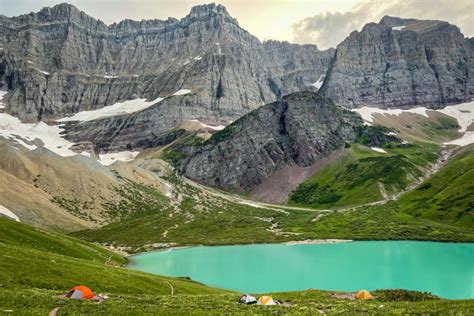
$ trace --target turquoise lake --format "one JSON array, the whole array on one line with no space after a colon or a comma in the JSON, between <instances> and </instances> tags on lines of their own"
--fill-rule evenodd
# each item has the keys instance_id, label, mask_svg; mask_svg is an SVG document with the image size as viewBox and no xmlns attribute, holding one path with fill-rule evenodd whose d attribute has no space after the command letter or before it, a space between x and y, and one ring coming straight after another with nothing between
<instances>
[{"instance_id":1,"label":"turquoise lake","mask_svg":"<svg viewBox=\"0 0 474 316\"><path fill-rule=\"evenodd\" d=\"M313 289L349 291L400 288L430 292L443 298L460 299L474 298L474 243L447 243L404 241L361 241L344 243L311 245L294 245L276 244L206 247L196 247L141 254L131 258L129 268L167 276L189 276L194 280L212 286L244 292L257 293Z\"/></svg>"}]
</instances>

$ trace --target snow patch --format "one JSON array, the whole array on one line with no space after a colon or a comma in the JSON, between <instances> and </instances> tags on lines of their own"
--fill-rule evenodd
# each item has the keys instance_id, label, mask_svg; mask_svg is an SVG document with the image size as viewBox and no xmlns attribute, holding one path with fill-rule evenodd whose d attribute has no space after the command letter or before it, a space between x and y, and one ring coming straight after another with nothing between
<instances>
[{"instance_id":1,"label":"snow patch","mask_svg":"<svg viewBox=\"0 0 474 316\"><path fill-rule=\"evenodd\" d=\"M397 136L397 133L391 131L387 133L384 133L388 136Z\"/></svg>"},{"instance_id":2,"label":"snow patch","mask_svg":"<svg viewBox=\"0 0 474 316\"><path fill-rule=\"evenodd\" d=\"M219 131L225 128L225 126L221 125L214 126L203 123L198 120L194 119L190 120L189 121L189 122L193 122L197 123L200 127L200 128L205 129L205 128L217 131Z\"/></svg>"},{"instance_id":3,"label":"snow patch","mask_svg":"<svg viewBox=\"0 0 474 316\"><path fill-rule=\"evenodd\" d=\"M45 71L41 70L38 69L39 72L45 74L46 75L50 75L50 73Z\"/></svg>"},{"instance_id":4,"label":"snow patch","mask_svg":"<svg viewBox=\"0 0 474 316\"><path fill-rule=\"evenodd\" d=\"M186 65L190 63L190 60L189 59L187 60L186 61L183 65Z\"/></svg>"},{"instance_id":5,"label":"snow patch","mask_svg":"<svg viewBox=\"0 0 474 316\"><path fill-rule=\"evenodd\" d=\"M0 91L0 109L4 109L5 107L4 103L3 102L3 97L9 92L7 91Z\"/></svg>"},{"instance_id":6,"label":"snow patch","mask_svg":"<svg viewBox=\"0 0 474 316\"><path fill-rule=\"evenodd\" d=\"M132 151L124 151L122 152L111 153L103 154L99 155L99 162L103 165L107 166L112 164L117 161L128 162L132 161L139 153L138 151L130 152Z\"/></svg>"},{"instance_id":7,"label":"snow patch","mask_svg":"<svg viewBox=\"0 0 474 316\"><path fill-rule=\"evenodd\" d=\"M474 102L470 102L468 103L464 103L446 107L437 111L452 117L456 119L461 128L458 130L461 132L465 132L470 125L474 123Z\"/></svg>"},{"instance_id":8,"label":"snow patch","mask_svg":"<svg viewBox=\"0 0 474 316\"><path fill-rule=\"evenodd\" d=\"M201 56L197 56L192 59L196 60L200 60L203 58Z\"/></svg>"},{"instance_id":9,"label":"snow patch","mask_svg":"<svg viewBox=\"0 0 474 316\"><path fill-rule=\"evenodd\" d=\"M0 206L0 214L2 214L18 222L20 222L19 217L11 211L5 207L1 205Z\"/></svg>"},{"instance_id":10,"label":"snow patch","mask_svg":"<svg viewBox=\"0 0 474 316\"><path fill-rule=\"evenodd\" d=\"M216 45L218 49L218 53L216 54L221 55L222 53L221 47L219 42L217 42Z\"/></svg>"},{"instance_id":11,"label":"snow patch","mask_svg":"<svg viewBox=\"0 0 474 316\"><path fill-rule=\"evenodd\" d=\"M321 77L314 83L310 85L313 86L319 90L321 87L324 81L325 77L324 73L323 75L319 76Z\"/></svg>"},{"instance_id":12,"label":"snow patch","mask_svg":"<svg viewBox=\"0 0 474 316\"><path fill-rule=\"evenodd\" d=\"M145 109L165 99L158 97L157 99L150 101L146 101L146 99L140 99L128 100L123 102L119 102L112 105L101 108L96 110L79 112L74 115L70 117L67 117L57 120L58 122L77 121L87 121L96 120L96 119L137 112Z\"/></svg>"},{"instance_id":13,"label":"snow patch","mask_svg":"<svg viewBox=\"0 0 474 316\"><path fill-rule=\"evenodd\" d=\"M369 107L362 107L360 108L352 109L352 111L359 113L365 122L366 121L372 123L374 118L374 114L389 115L395 115L399 116L403 113L412 113L428 117L427 112L428 109L424 107L419 107L411 109L384 109Z\"/></svg>"},{"instance_id":14,"label":"snow patch","mask_svg":"<svg viewBox=\"0 0 474 316\"><path fill-rule=\"evenodd\" d=\"M389 115L400 115L403 113L412 113L428 117L427 111L434 111L439 112L452 117L456 119L461 128L458 130L461 132L465 132L470 125L474 123L474 101L472 102L464 103L446 107L442 109L434 110L428 109L425 107L419 107L411 109L382 109L370 107L364 107L353 109L351 110L360 114L364 121L372 123L374 118L374 114Z\"/></svg>"},{"instance_id":15,"label":"snow patch","mask_svg":"<svg viewBox=\"0 0 474 316\"><path fill-rule=\"evenodd\" d=\"M35 64L30 60L26 61L30 64Z\"/></svg>"},{"instance_id":16,"label":"snow patch","mask_svg":"<svg viewBox=\"0 0 474 316\"><path fill-rule=\"evenodd\" d=\"M384 149L376 147L370 147L371 149L372 150L376 152L383 153L387 153Z\"/></svg>"},{"instance_id":17,"label":"snow patch","mask_svg":"<svg viewBox=\"0 0 474 316\"><path fill-rule=\"evenodd\" d=\"M74 144L61 137L60 133L63 131L59 126L53 125L48 125L44 122L32 123L31 124L23 123L17 118L4 113L0 113L0 135L12 141L25 147L30 150L33 150L40 147L44 147L61 156L72 156L78 154L68 149ZM44 143L39 145L38 140Z\"/></svg>"},{"instance_id":18,"label":"snow patch","mask_svg":"<svg viewBox=\"0 0 474 316\"><path fill-rule=\"evenodd\" d=\"M466 146L474 143L474 132L468 131L469 132L465 132L463 136L460 138L449 142L445 142L444 145L451 145Z\"/></svg>"},{"instance_id":19,"label":"snow patch","mask_svg":"<svg viewBox=\"0 0 474 316\"><path fill-rule=\"evenodd\" d=\"M435 110L431 110L424 107L420 107L411 109L383 109L368 107L357 108L351 110L360 114L364 121L364 124L373 123L374 118L374 114L387 115L395 115L399 116L403 113L412 113L428 117L427 111L439 112L456 119L460 127L459 132L464 133L464 134L461 138L448 142L443 143L446 145L454 145L465 146L474 143L474 137L473 132L466 132L469 127L474 123L474 101L465 103L444 107L446 108ZM386 134L396 136L396 134L392 132Z\"/></svg>"},{"instance_id":20,"label":"snow patch","mask_svg":"<svg viewBox=\"0 0 474 316\"><path fill-rule=\"evenodd\" d=\"M119 78L119 76L111 75L104 75L103 77L107 79L112 79Z\"/></svg>"},{"instance_id":21,"label":"snow patch","mask_svg":"<svg viewBox=\"0 0 474 316\"><path fill-rule=\"evenodd\" d=\"M187 89L181 89L179 90L173 94L173 96L177 96L184 95L191 93L191 90Z\"/></svg>"},{"instance_id":22,"label":"snow patch","mask_svg":"<svg viewBox=\"0 0 474 316\"><path fill-rule=\"evenodd\" d=\"M0 136L4 137L10 140L14 143L21 145L30 150L34 150L41 147L44 147L57 154L64 157L77 155L77 153L69 149L74 144L61 137L62 127L55 125L48 125L43 122L28 124L23 123L17 118L4 113L0 113ZM109 165L117 161L122 161L127 162L132 160L137 156L139 152L133 152L126 151L99 155L99 162L104 165ZM82 152L81 154L89 157L90 153Z\"/></svg>"},{"instance_id":23,"label":"snow patch","mask_svg":"<svg viewBox=\"0 0 474 316\"><path fill-rule=\"evenodd\" d=\"M392 30L400 31L404 29L406 26L394 26L396 27L392 27Z\"/></svg>"}]
</instances>

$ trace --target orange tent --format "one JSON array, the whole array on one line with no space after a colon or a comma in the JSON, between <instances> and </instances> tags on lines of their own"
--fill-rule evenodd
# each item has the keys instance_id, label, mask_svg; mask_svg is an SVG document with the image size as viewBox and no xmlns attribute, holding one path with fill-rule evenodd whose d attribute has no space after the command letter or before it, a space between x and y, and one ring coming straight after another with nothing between
<instances>
[{"instance_id":1,"label":"orange tent","mask_svg":"<svg viewBox=\"0 0 474 316\"><path fill-rule=\"evenodd\" d=\"M366 290L361 290L357 293L356 297L357 299L366 300L371 299L374 297Z\"/></svg>"},{"instance_id":2,"label":"orange tent","mask_svg":"<svg viewBox=\"0 0 474 316\"><path fill-rule=\"evenodd\" d=\"M94 293L88 287L84 286L75 286L67 293L65 297L67 298L74 299L93 299L94 297Z\"/></svg>"}]
</instances>

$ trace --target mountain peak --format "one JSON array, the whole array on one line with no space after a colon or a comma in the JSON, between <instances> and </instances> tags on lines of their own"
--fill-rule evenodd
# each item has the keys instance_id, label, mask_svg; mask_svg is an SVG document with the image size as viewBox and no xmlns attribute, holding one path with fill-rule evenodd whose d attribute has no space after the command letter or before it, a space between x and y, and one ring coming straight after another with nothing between
<instances>
[{"instance_id":1,"label":"mountain peak","mask_svg":"<svg viewBox=\"0 0 474 316\"><path fill-rule=\"evenodd\" d=\"M106 26L102 21L95 19L83 12L73 5L68 3L62 3L56 5L52 7L43 7L38 13L34 14L36 19L38 19L41 21L56 21L60 20L79 21L88 21L85 23L96 24L100 24L104 27Z\"/></svg>"},{"instance_id":2,"label":"mountain peak","mask_svg":"<svg viewBox=\"0 0 474 316\"><path fill-rule=\"evenodd\" d=\"M78 8L71 4L67 3L61 3L51 7L46 7L42 8L41 12L47 12L54 16L71 16L76 14L80 14L81 11Z\"/></svg>"},{"instance_id":3,"label":"mountain peak","mask_svg":"<svg viewBox=\"0 0 474 316\"><path fill-rule=\"evenodd\" d=\"M206 4L194 6L192 7L190 12L186 18L200 18L210 16L220 15L238 25L238 21L230 15L225 6L224 6L220 4L210 3L211 4Z\"/></svg>"},{"instance_id":4,"label":"mountain peak","mask_svg":"<svg viewBox=\"0 0 474 316\"><path fill-rule=\"evenodd\" d=\"M417 19L409 19L397 17L389 16L390 15L386 15L380 20L379 24L392 27L401 26L405 26L409 24L411 24L418 21Z\"/></svg>"},{"instance_id":5,"label":"mountain peak","mask_svg":"<svg viewBox=\"0 0 474 316\"><path fill-rule=\"evenodd\" d=\"M192 7L191 9L190 16L194 16L196 17L208 15L213 13L226 15L230 17L230 15L227 10L224 6L220 4L211 3L209 4L197 5Z\"/></svg>"}]
</instances>

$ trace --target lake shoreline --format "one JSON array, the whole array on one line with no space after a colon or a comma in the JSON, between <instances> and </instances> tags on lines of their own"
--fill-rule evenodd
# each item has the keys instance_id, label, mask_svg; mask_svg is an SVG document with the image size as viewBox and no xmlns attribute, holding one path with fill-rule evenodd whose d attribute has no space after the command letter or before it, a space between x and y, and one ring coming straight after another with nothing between
<instances>
[{"instance_id":1,"label":"lake shoreline","mask_svg":"<svg viewBox=\"0 0 474 316\"><path fill-rule=\"evenodd\" d=\"M419 242L430 242L446 244L473 244L474 241L449 241L422 239L360 239L343 239L330 238L326 239L312 239L264 243L246 243L224 244L209 244L179 245L173 246L169 243L170 246L166 246L154 249L152 249L135 253L129 253L126 251L102 245L113 251L118 251L129 260L130 259L136 256L156 252L163 252L167 251L198 247L215 247L238 246L265 245L315 245L334 244L363 241L366 242L396 242L400 241ZM128 267L128 264L124 265Z\"/></svg>"},{"instance_id":2,"label":"lake shoreline","mask_svg":"<svg viewBox=\"0 0 474 316\"><path fill-rule=\"evenodd\" d=\"M307 245L326 244L345 243L349 242L353 242L355 240L347 239L306 239L308 240L296 241L291 241L282 243L280 244L293 245Z\"/></svg>"},{"instance_id":3,"label":"lake shoreline","mask_svg":"<svg viewBox=\"0 0 474 316\"><path fill-rule=\"evenodd\" d=\"M345 243L349 242L353 242L356 240L346 239L308 239L304 240L288 241L283 242L261 243L250 243L228 244L209 245L199 244L194 245L172 246L159 248L147 251L124 255L129 260L133 257L145 254L156 252L162 252L176 250L191 248L200 247L215 247L238 246L263 245L307 245L328 244ZM108 249L117 250L112 248Z\"/></svg>"}]
</instances>

